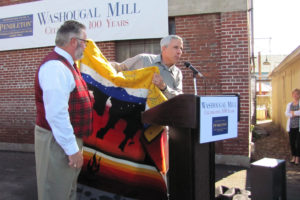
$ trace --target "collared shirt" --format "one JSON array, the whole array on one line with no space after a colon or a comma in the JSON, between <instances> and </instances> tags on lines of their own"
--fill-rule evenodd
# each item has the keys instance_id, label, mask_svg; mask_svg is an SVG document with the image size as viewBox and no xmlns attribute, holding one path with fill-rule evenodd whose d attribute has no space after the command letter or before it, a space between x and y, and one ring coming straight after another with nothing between
<instances>
[{"instance_id":1,"label":"collared shirt","mask_svg":"<svg viewBox=\"0 0 300 200\"><path fill-rule=\"evenodd\" d=\"M133 70L151 66L156 66L158 67L160 71L160 75L161 75L167 87L165 91L163 91L164 95L169 99L179 94L182 94L182 73L180 69L174 65L170 67L165 66L162 62L161 55L145 54L140 54L128 59L121 63L121 66L124 65L130 70Z\"/></svg>"},{"instance_id":2,"label":"collared shirt","mask_svg":"<svg viewBox=\"0 0 300 200\"><path fill-rule=\"evenodd\" d=\"M50 60L41 66L38 74L40 87L43 91L43 99L45 108L46 118L52 130L54 137L57 142L63 149L67 155L71 155L79 151L79 150L74 133L73 128L71 124L68 109L68 105L70 94L75 88L75 81L72 73L61 61L55 60ZM71 65L75 64L70 54L58 47L55 47L54 51L68 60Z\"/></svg>"}]
</instances>

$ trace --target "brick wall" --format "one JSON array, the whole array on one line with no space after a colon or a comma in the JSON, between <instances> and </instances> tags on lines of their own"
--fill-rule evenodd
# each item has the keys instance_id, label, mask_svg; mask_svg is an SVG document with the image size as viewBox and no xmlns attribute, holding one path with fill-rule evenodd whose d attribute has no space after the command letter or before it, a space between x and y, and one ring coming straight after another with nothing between
<instances>
[{"instance_id":1,"label":"brick wall","mask_svg":"<svg viewBox=\"0 0 300 200\"><path fill-rule=\"evenodd\" d=\"M33 143L33 129L35 113L34 90L33 91L34 79L34 74L37 67L41 60L50 50L50 48L44 48L40 49L35 49L23 50L0 52L0 111L0 142L25 143Z\"/></svg>"},{"instance_id":2,"label":"brick wall","mask_svg":"<svg viewBox=\"0 0 300 200\"><path fill-rule=\"evenodd\" d=\"M34 80L35 72L42 60L54 47L48 47L44 48L40 48L12 51L4 51L0 52L0 111L0 142L15 143L33 143L34 137L33 130L35 122L35 114L34 87ZM104 42L97 44L105 56L110 60L115 60L115 42Z\"/></svg>"},{"instance_id":3,"label":"brick wall","mask_svg":"<svg viewBox=\"0 0 300 200\"><path fill-rule=\"evenodd\" d=\"M178 17L175 18L176 28L176 34L180 35L184 40L184 50L183 55L181 61L181 65L184 78L183 87L185 93L194 93L193 76L191 70L184 67L182 62L188 61L202 73L207 78L201 78L197 77L197 91L198 95L203 95L220 94L219 71L218 71L220 59L220 34L218 30L220 29L220 16L217 14L211 14L209 15L198 15Z\"/></svg>"},{"instance_id":4,"label":"brick wall","mask_svg":"<svg viewBox=\"0 0 300 200\"><path fill-rule=\"evenodd\" d=\"M183 66L183 61L189 61L207 78L197 78L197 89L198 95L216 95L232 93L236 93L240 94L241 105L240 118L238 129L238 139L225 140L216 144L216 153L248 156L249 152L249 97L250 81L248 44L248 25L246 12L232 12L228 13L224 13L200 15L184 16L175 18L176 28L176 33L184 38L184 52L180 66L183 72L184 78L183 86L185 93L194 93L192 72Z\"/></svg>"},{"instance_id":5,"label":"brick wall","mask_svg":"<svg viewBox=\"0 0 300 200\"><path fill-rule=\"evenodd\" d=\"M249 50L248 29L247 12L234 12L230 13L222 13L221 16L221 55L221 59L219 68L222 93L240 93L240 120L238 128L238 139L226 140L218 144L223 154L243 155L247 156L249 152L249 129L250 117L249 119L250 111L250 81L249 58Z\"/></svg>"},{"instance_id":6,"label":"brick wall","mask_svg":"<svg viewBox=\"0 0 300 200\"><path fill-rule=\"evenodd\" d=\"M96 43L99 48L103 54L107 59L107 60L111 61L115 61L116 57L115 59L115 42L99 42L97 43Z\"/></svg>"},{"instance_id":7,"label":"brick wall","mask_svg":"<svg viewBox=\"0 0 300 200\"><path fill-rule=\"evenodd\" d=\"M248 33L247 16L247 12L232 12L228 13L224 13L197 15L175 17L176 33L184 38L184 53L180 63L178 65L182 70L184 78L183 83L183 88L185 93L194 93L192 74L190 70L184 67L183 62L188 61L206 76L206 78L197 78L197 86L198 95L210 95L232 93L239 93L241 101L240 123L238 129L238 138L224 141L216 143L216 152L223 154L248 156L249 152L249 103L250 99L249 94L249 82L250 78L249 73ZM33 49L0 52L0 142L23 143L33 143L33 131L35 120L34 90L33 89L34 72L45 55L52 50L53 47ZM108 60L115 61L115 42L96 43ZM11 0L9 1L1 1L0 6L31 1L23 1Z\"/></svg>"}]
</instances>

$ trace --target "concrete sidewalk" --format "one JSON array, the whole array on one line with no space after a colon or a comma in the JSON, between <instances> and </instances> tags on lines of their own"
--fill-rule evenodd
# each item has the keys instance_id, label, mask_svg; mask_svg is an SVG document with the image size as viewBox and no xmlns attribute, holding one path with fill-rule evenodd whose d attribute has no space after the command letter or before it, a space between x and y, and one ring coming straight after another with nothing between
<instances>
[{"instance_id":1,"label":"concrete sidewalk","mask_svg":"<svg viewBox=\"0 0 300 200\"><path fill-rule=\"evenodd\" d=\"M35 169L34 153L17 152L7 151L0 151L0 200L37 200L37 195ZM245 168L233 166L221 165L216 165L216 186L223 186L244 189L251 191L249 177L249 170ZM287 200L295 200L300 198L300 183L299 174L290 174L287 171Z\"/></svg>"}]
</instances>

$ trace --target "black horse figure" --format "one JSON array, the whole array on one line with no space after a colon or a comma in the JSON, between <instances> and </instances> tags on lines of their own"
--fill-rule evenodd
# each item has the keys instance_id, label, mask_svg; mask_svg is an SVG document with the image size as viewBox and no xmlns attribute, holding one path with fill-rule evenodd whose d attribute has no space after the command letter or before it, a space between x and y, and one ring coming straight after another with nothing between
<instances>
[{"instance_id":1,"label":"black horse figure","mask_svg":"<svg viewBox=\"0 0 300 200\"><path fill-rule=\"evenodd\" d=\"M127 124L125 129L123 132L125 135L125 139L119 144L118 148L123 151L129 139L133 139L133 138L138 130L143 129L143 125L141 121L141 112L145 110L145 104L141 103L135 103L123 101L107 95L102 92L94 86L88 84L89 89L93 91L94 93L95 102L93 107L99 116L103 116L107 101L111 101L111 106L109 110L109 118L106 126L97 131L97 138L103 139L105 135L109 129L114 128L115 124L121 119L125 120Z\"/></svg>"}]
</instances>

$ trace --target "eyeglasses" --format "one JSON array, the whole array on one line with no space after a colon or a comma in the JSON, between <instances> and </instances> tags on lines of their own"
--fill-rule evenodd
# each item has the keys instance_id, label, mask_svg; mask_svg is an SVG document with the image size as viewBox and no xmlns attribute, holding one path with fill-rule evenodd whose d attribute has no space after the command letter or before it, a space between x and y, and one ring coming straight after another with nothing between
<instances>
[{"instance_id":1,"label":"eyeglasses","mask_svg":"<svg viewBox=\"0 0 300 200\"><path fill-rule=\"evenodd\" d=\"M75 39L82 41L86 44L90 41L84 39L78 38L76 37Z\"/></svg>"}]
</instances>

